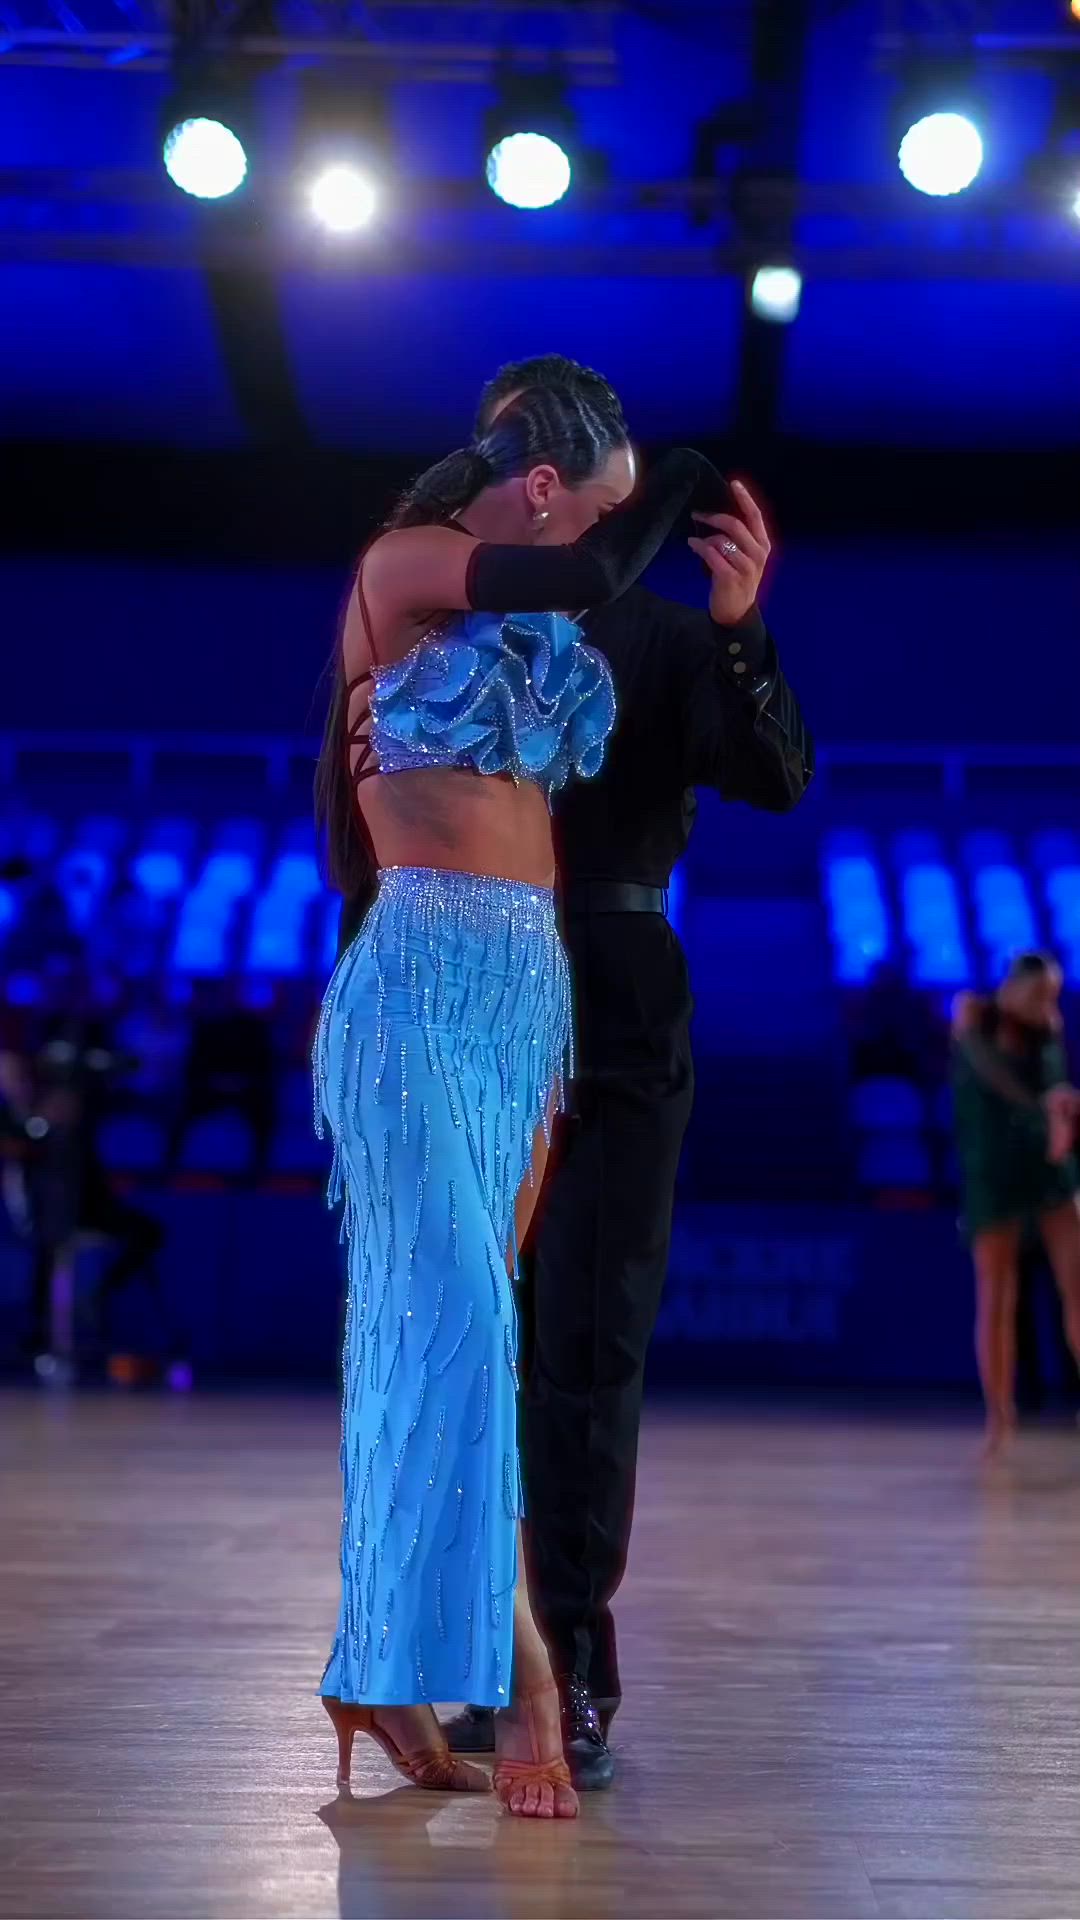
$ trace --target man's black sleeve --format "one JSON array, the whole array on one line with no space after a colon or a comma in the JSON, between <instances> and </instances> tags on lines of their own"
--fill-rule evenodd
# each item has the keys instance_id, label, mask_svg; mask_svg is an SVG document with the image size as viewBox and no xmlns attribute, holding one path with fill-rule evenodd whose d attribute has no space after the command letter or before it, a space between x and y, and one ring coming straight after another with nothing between
<instances>
[{"instance_id":1,"label":"man's black sleeve","mask_svg":"<svg viewBox=\"0 0 1080 1920\"><path fill-rule=\"evenodd\" d=\"M736 627L719 627L704 613L657 602L656 615L664 618L664 634L658 638L672 677L673 721L681 747L685 785L713 786L725 800L742 800L764 810L780 812L791 810L805 794L814 770L814 747L795 696L782 671L775 645L755 607Z\"/></svg>"},{"instance_id":2,"label":"man's black sleeve","mask_svg":"<svg viewBox=\"0 0 1080 1920\"><path fill-rule=\"evenodd\" d=\"M572 545L510 545L480 542L469 557L466 576L467 601L473 610L519 613L555 609L572 610L605 606L620 598L639 578L689 505L702 512L716 511L726 503L726 484L708 461L692 449L680 448L665 455L649 472L635 497L601 518Z\"/></svg>"}]
</instances>

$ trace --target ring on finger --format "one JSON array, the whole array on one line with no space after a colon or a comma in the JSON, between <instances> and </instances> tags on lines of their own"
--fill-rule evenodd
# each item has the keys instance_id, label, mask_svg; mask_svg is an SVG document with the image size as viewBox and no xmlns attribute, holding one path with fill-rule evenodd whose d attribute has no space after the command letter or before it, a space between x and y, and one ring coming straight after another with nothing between
<instances>
[{"instance_id":1,"label":"ring on finger","mask_svg":"<svg viewBox=\"0 0 1080 1920\"><path fill-rule=\"evenodd\" d=\"M721 553L730 558L739 554L740 550L737 543L733 540L729 538L725 538L719 544Z\"/></svg>"}]
</instances>

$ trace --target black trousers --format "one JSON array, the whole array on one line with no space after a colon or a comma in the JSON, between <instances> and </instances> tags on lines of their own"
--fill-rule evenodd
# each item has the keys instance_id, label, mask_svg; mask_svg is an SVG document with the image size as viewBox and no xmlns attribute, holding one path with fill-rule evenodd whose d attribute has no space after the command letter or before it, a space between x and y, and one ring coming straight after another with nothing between
<instances>
[{"instance_id":1,"label":"black trousers","mask_svg":"<svg viewBox=\"0 0 1080 1920\"><path fill-rule=\"evenodd\" d=\"M611 1602L623 1576L631 1530L645 1361L666 1277L676 1172L693 1096L687 969L675 935L660 915L615 914L568 925L566 933L577 995L578 1071L568 1113L556 1127L551 1158L526 1261L522 1305L524 1381L521 1433L530 1593L557 1671L579 1673L601 1702L617 1702L621 1689Z\"/></svg>"}]
</instances>

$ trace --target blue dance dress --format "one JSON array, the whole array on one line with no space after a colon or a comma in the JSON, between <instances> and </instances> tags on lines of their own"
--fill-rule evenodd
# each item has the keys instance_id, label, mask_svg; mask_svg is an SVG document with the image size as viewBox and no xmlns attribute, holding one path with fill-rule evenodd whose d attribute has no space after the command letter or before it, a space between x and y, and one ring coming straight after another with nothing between
<instances>
[{"instance_id":1,"label":"blue dance dress","mask_svg":"<svg viewBox=\"0 0 1080 1920\"><path fill-rule=\"evenodd\" d=\"M456 871L398 867L382 870L376 900L327 989L315 1047L316 1118L334 1137L330 1203L343 1202L349 1268L341 1455L344 1490L339 1623L321 1691L344 1701L387 1705L463 1699L498 1708L510 1699L520 1489L516 1437L516 1321L512 1282L515 1199L529 1168L536 1128L547 1125L569 1063L571 993L550 890ZM460 615L400 662L372 671L371 745L382 774L438 764L534 780L550 793L571 774L597 771L615 714L609 671L573 622L558 614L491 615Z\"/></svg>"}]
</instances>

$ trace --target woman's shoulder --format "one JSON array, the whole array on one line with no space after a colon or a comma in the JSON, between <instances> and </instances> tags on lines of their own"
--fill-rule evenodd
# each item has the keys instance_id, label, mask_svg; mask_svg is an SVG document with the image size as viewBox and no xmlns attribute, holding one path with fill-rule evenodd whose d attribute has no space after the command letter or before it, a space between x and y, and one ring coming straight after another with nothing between
<instances>
[{"instance_id":1,"label":"woman's shoulder","mask_svg":"<svg viewBox=\"0 0 1080 1920\"><path fill-rule=\"evenodd\" d=\"M476 538L456 523L424 524L387 528L377 533L364 550L358 571L362 571L365 580L380 581L394 575L402 568L414 565L418 557L428 554L462 556L478 543Z\"/></svg>"},{"instance_id":2,"label":"woman's shoulder","mask_svg":"<svg viewBox=\"0 0 1080 1920\"><path fill-rule=\"evenodd\" d=\"M955 1040L962 1040L965 1036L975 1033L985 1034L992 1023L993 1002L991 997L964 990L953 1001L951 1013L951 1032Z\"/></svg>"},{"instance_id":3,"label":"woman's shoulder","mask_svg":"<svg viewBox=\"0 0 1080 1920\"><path fill-rule=\"evenodd\" d=\"M347 667L397 663L424 640L461 615L468 602L465 586L467 560L476 541L462 530L445 526L422 525L390 529L376 535L358 561L345 618L345 655Z\"/></svg>"}]
</instances>

